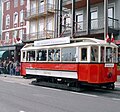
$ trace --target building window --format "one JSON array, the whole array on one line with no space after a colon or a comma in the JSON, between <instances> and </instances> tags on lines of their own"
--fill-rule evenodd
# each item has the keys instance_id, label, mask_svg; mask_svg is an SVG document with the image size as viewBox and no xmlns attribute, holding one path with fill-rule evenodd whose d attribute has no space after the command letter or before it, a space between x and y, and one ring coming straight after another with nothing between
<instances>
[{"instance_id":1,"label":"building window","mask_svg":"<svg viewBox=\"0 0 120 112\"><path fill-rule=\"evenodd\" d=\"M10 24L10 16L11 15L7 14L6 19L6 26L7 28Z\"/></svg>"},{"instance_id":2,"label":"building window","mask_svg":"<svg viewBox=\"0 0 120 112\"><path fill-rule=\"evenodd\" d=\"M83 30L83 13L76 15L76 23L77 21L76 26L76 30Z\"/></svg>"},{"instance_id":3,"label":"building window","mask_svg":"<svg viewBox=\"0 0 120 112\"><path fill-rule=\"evenodd\" d=\"M62 24L63 24L64 28L64 29L69 30L70 30L71 26L71 20L70 15L65 15L64 18L64 20Z\"/></svg>"},{"instance_id":4,"label":"building window","mask_svg":"<svg viewBox=\"0 0 120 112\"><path fill-rule=\"evenodd\" d=\"M19 23L18 22L18 13L16 11L13 16L14 25L15 24Z\"/></svg>"},{"instance_id":5,"label":"building window","mask_svg":"<svg viewBox=\"0 0 120 112\"><path fill-rule=\"evenodd\" d=\"M114 27L114 21L115 23L114 18L114 7L109 7L108 10L108 26L112 28Z\"/></svg>"},{"instance_id":6,"label":"building window","mask_svg":"<svg viewBox=\"0 0 120 112\"><path fill-rule=\"evenodd\" d=\"M6 2L6 10L9 10L10 8L10 2L8 2L10 1Z\"/></svg>"},{"instance_id":7,"label":"building window","mask_svg":"<svg viewBox=\"0 0 120 112\"><path fill-rule=\"evenodd\" d=\"M20 0L20 5L24 5L24 0Z\"/></svg>"},{"instance_id":8,"label":"building window","mask_svg":"<svg viewBox=\"0 0 120 112\"><path fill-rule=\"evenodd\" d=\"M20 22L24 22L24 14L22 9L20 12Z\"/></svg>"},{"instance_id":9,"label":"building window","mask_svg":"<svg viewBox=\"0 0 120 112\"><path fill-rule=\"evenodd\" d=\"M98 27L98 12L97 8L93 8L92 10L91 8L91 29L97 29Z\"/></svg>"},{"instance_id":10,"label":"building window","mask_svg":"<svg viewBox=\"0 0 120 112\"><path fill-rule=\"evenodd\" d=\"M18 7L18 0L14 0L14 7Z\"/></svg>"},{"instance_id":11,"label":"building window","mask_svg":"<svg viewBox=\"0 0 120 112\"><path fill-rule=\"evenodd\" d=\"M20 30L19 31L19 36L20 40L22 40L24 32L24 30L22 29Z\"/></svg>"},{"instance_id":12,"label":"building window","mask_svg":"<svg viewBox=\"0 0 120 112\"><path fill-rule=\"evenodd\" d=\"M9 32L6 32L5 35L5 42L8 43L9 43Z\"/></svg>"}]
</instances>

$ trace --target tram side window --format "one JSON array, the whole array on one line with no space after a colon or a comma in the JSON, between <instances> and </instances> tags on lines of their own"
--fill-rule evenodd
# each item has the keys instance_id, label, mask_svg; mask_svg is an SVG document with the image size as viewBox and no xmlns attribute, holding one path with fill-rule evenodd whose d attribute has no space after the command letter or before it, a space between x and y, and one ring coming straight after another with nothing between
<instances>
[{"instance_id":1,"label":"tram side window","mask_svg":"<svg viewBox=\"0 0 120 112\"><path fill-rule=\"evenodd\" d=\"M104 50L105 50L103 46L101 48L101 62L104 62Z\"/></svg>"},{"instance_id":2,"label":"tram side window","mask_svg":"<svg viewBox=\"0 0 120 112\"><path fill-rule=\"evenodd\" d=\"M49 49L48 52L48 61L60 61L60 49L56 48L52 49Z\"/></svg>"},{"instance_id":3,"label":"tram side window","mask_svg":"<svg viewBox=\"0 0 120 112\"><path fill-rule=\"evenodd\" d=\"M47 59L47 50L41 50L37 51L37 61L46 61Z\"/></svg>"},{"instance_id":4,"label":"tram side window","mask_svg":"<svg viewBox=\"0 0 120 112\"><path fill-rule=\"evenodd\" d=\"M62 60L63 61L76 61L75 55L76 53L76 48L74 46L73 48L71 47L69 48L62 48L61 54Z\"/></svg>"},{"instance_id":5,"label":"tram side window","mask_svg":"<svg viewBox=\"0 0 120 112\"><path fill-rule=\"evenodd\" d=\"M92 46L91 49L91 61L99 62L98 61L98 47L96 46Z\"/></svg>"},{"instance_id":6,"label":"tram side window","mask_svg":"<svg viewBox=\"0 0 120 112\"><path fill-rule=\"evenodd\" d=\"M106 47L106 62L112 62L112 48L110 47Z\"/></svg>"},{"instance_id":7,"label":"tram side window","mask_svg":"<svg viewBox=\"0 0 120 112\"><path fill-rule=\"evenodd\" d=\"M87 48L81 48L81 61L87 61Z\"/></svg>"},{"instance_id":8,"label":"tram side window","mask_svg":"<svg viewBox=\"0 0 120 112\"><path fill-rule=\"evenodd\" d=\"M35 61L35 51L27 51L27 55L26 60L29 61Z\"/></svg>"}]
</instances>

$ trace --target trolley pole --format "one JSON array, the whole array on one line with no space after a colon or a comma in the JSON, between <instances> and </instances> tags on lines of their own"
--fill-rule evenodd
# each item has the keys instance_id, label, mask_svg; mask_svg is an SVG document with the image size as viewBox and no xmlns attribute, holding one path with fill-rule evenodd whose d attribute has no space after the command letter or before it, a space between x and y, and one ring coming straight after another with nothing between
<instances>
[{"instance_id":1,"label":"trolley pole","mask_svg":"<svg viewBox=\"0 0 120 112\"><path fill-rule=\"evenodd\" d=\"M104 0L104 40L105 40L108 33L108 0Z\"/></svg>"},{"instance_id":2,"label":"trolley pole","mask_svg":"<svg viewBox=\"0 0 120 112\"><path fill-rule=\"evenodd\" d=\"M59 0L58 4L59 2L59 13L58 26L58 36L60 36L62 32L62 4L63 0Z\"/></svg>"},{"instance_id":3,"label":"trolley pole","mask_svg":"<svg viewBox=\"0 0 120 112\"><path fill-rule=\"evenodd\" d=\"M74 37L75 29L75 0L72 0L72 15L71 24L72 22L71 27L71 37L73 38Z\"/></svg>"}]
</instances>

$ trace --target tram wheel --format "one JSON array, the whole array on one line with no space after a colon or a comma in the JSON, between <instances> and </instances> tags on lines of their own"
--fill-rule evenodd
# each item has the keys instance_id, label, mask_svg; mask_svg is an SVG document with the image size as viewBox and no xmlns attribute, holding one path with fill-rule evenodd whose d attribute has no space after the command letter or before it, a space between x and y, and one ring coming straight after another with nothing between
<instances>
[{"instance_id":1,"label":"tram wheel","mask_svg":"<svg viewBox=\"0 0 120 112\"><path fill-rule=\"evenodd\" d=\"M115 88L115 84L113 82L111 85L111 89L114 90Z\"/></svg>"}]
</instances>

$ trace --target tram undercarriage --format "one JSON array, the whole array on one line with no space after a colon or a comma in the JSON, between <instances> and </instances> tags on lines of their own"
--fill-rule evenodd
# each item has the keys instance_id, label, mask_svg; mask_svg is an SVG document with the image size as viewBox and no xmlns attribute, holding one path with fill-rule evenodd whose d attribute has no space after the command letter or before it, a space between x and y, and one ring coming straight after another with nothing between
<instances>
[{"instance_id":1,"label":"tram undercarriage","mask_svg":"<svg viewBox=\"0 0 120 112\"><path fill-rule=\"evenodd\" d=\"M115 85L114 82L105 83L97 84L89 83L81 81L79 81L76 79L61 78L51 77L40 76L36 76L36 80L31 83L34 85L36 85L43 86L56 88L69 90L78 91L84 90L87 89L108 89L113 90L115 89Z\"/></svg>"}]
</instances>

